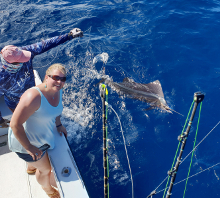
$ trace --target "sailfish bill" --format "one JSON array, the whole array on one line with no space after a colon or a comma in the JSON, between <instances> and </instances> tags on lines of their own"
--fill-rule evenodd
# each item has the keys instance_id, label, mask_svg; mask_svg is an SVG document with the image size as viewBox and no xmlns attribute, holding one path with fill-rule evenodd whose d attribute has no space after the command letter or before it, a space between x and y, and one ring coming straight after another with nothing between
<instances>
[{"instance_id":1,"label":"sailfish bill","mask_svg":"<svg viewBox=\"0 0 220 198\"><path fill-rule=\"evenodd\" d=\"M144 110L149 110L157 108L164 110L170 113L175 110L173 110L168 106L164 98L164 95L162 89L161 83L157 80L153 82L151 82L147 84L143 84L134 82L132 79L126 78L121 83L117 83L109 80L105 80L106 84L116 91L117 93L133 99L136 99L147 103L151 106L150 107Z\"/></svg>"}]
</instances>

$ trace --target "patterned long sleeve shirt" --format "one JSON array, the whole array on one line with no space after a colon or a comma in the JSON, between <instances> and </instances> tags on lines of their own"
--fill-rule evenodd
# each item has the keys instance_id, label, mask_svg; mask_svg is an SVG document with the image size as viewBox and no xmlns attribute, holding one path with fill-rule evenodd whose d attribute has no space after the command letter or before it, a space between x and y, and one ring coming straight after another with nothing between
<instances>
[{"instance_id":1,"label":"patterned long sleeve shirt","mask_svg":"<svg viewBox=\"0 0 220 198\"><path fill-rule=\"evenodd\" d=\"M23 65L19 71L15 73L10 73L3 68L2 64L0 60L0 98L3 94L4 95L10 100L14 102L18 103L21 96L26 90L34 86L35 86L35 80L33 70L32 61L35 56L43 53L67 41L72 39L72 36L68 36L68 34L64 34L66 35L57 36L34 44L21 47L19 47L23 50L26 50L31 52L31 59L27 62L23 63Z\"/></svg>"}]
</instances>

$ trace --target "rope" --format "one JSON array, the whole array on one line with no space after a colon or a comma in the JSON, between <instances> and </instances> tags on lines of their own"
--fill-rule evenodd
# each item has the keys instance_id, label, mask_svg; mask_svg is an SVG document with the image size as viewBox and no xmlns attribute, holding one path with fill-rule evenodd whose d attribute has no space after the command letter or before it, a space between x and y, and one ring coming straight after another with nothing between
<instances>
[{"instance_id":1,"label":"rope","mask_svg":"<svg viewBox=\"0 0 220 198\"><path fill-rule=\"evenodd\" d=\"M184 191L183 198L185 197L186 187L187 187L188 179L190 172L193 158L195 149L194 148L195 148L196 140L197 137L199 124L201 112L202 105L202 101L200 104L199 118L198 116L197 128L195 136L194 144L193 148L192 157L191 155L191 160L189 168L186 182Z\"/></svg>"},{"instance_id":2,"label":"rope","mask_svg":"<svg viewBox=\"0 0 220 198\"><path fill-rule=\"evenodd\" d=\"M116 115L118 119L120 126L121 130L124 143L125 150L128 163L130 174L131 178L132 190L132 198L134 198L133 182L133 180L130 164L128 154L125 141L125 137L124 136L122 127L120 119L118 115L114 109L113 109L111 105L108 106L113 110L113 111Z\"/></svg>"}]
</instances>

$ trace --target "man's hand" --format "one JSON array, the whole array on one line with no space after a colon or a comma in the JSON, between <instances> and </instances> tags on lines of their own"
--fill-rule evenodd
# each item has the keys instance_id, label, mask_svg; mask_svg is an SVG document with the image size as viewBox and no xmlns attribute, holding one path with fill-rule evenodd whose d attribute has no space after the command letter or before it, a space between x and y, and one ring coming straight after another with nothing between
<instances>
[{"instance_id":1,"label":"man's hand","mask_svg":"<svg viewBox=\"0 0 220 198\"><path fill-rule=\"evenodd\" d=\"M76 28L75 28L71 30L69 34L70 35L74 38L79 37L83 37L83 31L80 30L82 29Z\"/></svg>"}]
</instances>

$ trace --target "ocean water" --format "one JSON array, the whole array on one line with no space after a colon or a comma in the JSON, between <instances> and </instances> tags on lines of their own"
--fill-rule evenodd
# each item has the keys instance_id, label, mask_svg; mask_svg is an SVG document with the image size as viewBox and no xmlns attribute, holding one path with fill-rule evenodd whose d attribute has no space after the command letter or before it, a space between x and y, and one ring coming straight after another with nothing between
<instances>
[{"instance_id":1,"label":"ocean water","mask_svg":"<svg viewBox=\"0 0 220 198\"><path fill-rule=\"evenodd\" d=\"M145 198L166 178L167 172L171 167L178 143L177 136L181 133L188 111L193 100L194 92L201 91L206 95L203 101L197 142L201 141L213 128L219 122L220 60L219 52L220 40L220 2L215 0L186 1L145 0L141 1L123 0L98 1L48 0L0 0L0 49L9 44L20 46L31 44L55 36L67 33L74 27L82 28L85 37L67 42L35 58L33 63L34 69L38 70L43 79L45 71L51 64L59 62L64 64L68 70L68 79L64 89L63 102L64 108L62 120L69 132L68 139L91 198L103 197L102 136L101 101L97 84L103 76L103 67L105 67L107 76L116 82L122 82L125 77L131 78L136 82L145 84L156 80L161 82L165 98L170 107L184 115L183 117L175 113L172 114L158 110L142 111L149 106L142 102L119 96L116 92L109 88L109 102L117 113L121 121L127 147L133 177L135 198ZM113 111L109 109L108 126L109 130L110 198L125 198L132 197L131 179L119 122ZM219 127L218 125L197 148L194 155L190 175L198 173L220 162ZM218 165L189 179L185 197L218 197L220 193L220 166ZM198 116L198 109L183 154L183 158L192 150ZM190 156L180 165L175 182L186 179L190 162ZM182 197L185 183L181 182L173 187L172 198ZM101 61L93 64L94 57L104 52L110 56L105 66ZM158 192L165 188L165 182L158 188ZM162 192L153 197L164 197Z\"/></svg>"}]
</instances>

